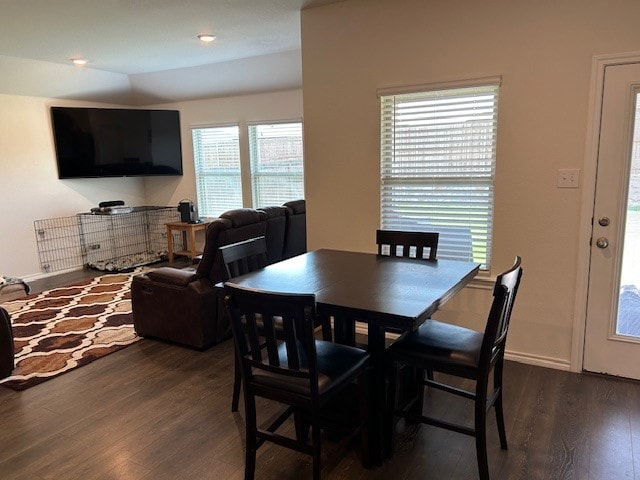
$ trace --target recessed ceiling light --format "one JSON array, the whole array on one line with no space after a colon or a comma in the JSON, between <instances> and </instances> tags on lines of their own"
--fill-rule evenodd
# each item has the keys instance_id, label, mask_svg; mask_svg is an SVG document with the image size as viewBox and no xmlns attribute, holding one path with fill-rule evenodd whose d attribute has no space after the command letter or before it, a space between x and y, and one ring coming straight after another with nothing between
<instances>
[{"instance_id":1,"label":"recessed ceiling light","mask_svg":"<svg viewBox=\"0 0 640 480\"><path fill-rule=\"evenodd\" d=\"M212 34L207 34L209 33L205 34L201 34L197 35L197 38L201 41L207 43L213 42L216 38L216 36Z\"/></svg>"},{"instance_id":2,"label":"recessed ceiling light","mask_svg":"<svg viewBox=\"0 0 640 480\"><path fill-rule=\"evenodd\" d=\"M87 64L88 62L88 60L83 58L75 58L70 60L77 66L82 66Z\"/></svg>"}]
</instances>

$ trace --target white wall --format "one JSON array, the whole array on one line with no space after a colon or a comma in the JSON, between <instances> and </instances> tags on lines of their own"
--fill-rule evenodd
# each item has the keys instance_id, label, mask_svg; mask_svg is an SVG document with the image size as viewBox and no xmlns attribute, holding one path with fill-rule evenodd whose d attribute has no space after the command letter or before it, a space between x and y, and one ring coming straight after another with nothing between
<instances>
[{"instance_id":1,"label":"white wall","mask_svg":"<svg viewBox=\"0 0 640 480\"><path fill-rule=\"evenodd\" d=\"M79 105L79 103L53 99L0 94L0 190L1 194L0 211L4 230L0 238L0 275L19 277L28 277L41 274L34 226L34 220L71 216L86 211L105 200L123 200L130 205L145 204L143 180L134 178L120 179L90 179L58 180L51 127L49 107L53 105Z\"/></svg>"},{"instance_id":2,"label":"white wall","mask_svg":"<svg viewBox=\"0 0 640 480\"><path fill-rule=\"evenodd\" d=\"M300 90L273 93L194 101L160 105L155 107L180 110L181 114L184 177L170 177L59 180L57 173L49 109L53 105L76 106L100 106L77 101L0 94L0 191L2 195L0 214L5 230L0 237L0 275L31 278L42 275L38 257L34 220L72 216L80 212L86 212L104 200L123 200L128 205L176 205L184 198L196 199L195 181L190 127L238 122L244 125L248 121L302 118L302 94Z\"/></svg>"},{"instance_id":3,"label":"white wall","mask_svg":"<svg viewBox=\"0 0 640 480\"><path fill-rule=\"evenodd\" d=\"M593 55L640 50L640 2L620 0L586 2L579 0L545 0L537 2L457 0L349 0L324 7L302 11L302 44L305 127L305 165L309 247L331 247L373 252L375 231L379 226L379 103L375 92L382 87L422 84L500 75L504 81L500 90L495 205L493 275L509 266L516 254L522 255L525 273L507 348L528 361L568 368L571 356L582 189L556 189L558 168L584 168L591 67ZM469 289L438 315L480 329L485 319L491 291Z\"/></svg>"}]
</instances>

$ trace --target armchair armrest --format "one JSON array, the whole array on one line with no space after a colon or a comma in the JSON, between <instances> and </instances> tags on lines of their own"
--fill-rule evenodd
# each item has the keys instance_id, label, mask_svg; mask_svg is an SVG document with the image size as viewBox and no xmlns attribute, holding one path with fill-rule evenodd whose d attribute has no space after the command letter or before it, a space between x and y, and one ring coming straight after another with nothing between
<instances>
[{"instance_id":1,"label":"armchair armrest","mask_svg":"<svg viewBox=\"0 0 640 480\"><path fill-rule=\"evenodd\" d=\"M169 267L161 267L150 271L146 274L151 281L162 283L178 286L186 286L198 278L195 271L191 269L180 269Z\"/></svg>"}]
</instances>

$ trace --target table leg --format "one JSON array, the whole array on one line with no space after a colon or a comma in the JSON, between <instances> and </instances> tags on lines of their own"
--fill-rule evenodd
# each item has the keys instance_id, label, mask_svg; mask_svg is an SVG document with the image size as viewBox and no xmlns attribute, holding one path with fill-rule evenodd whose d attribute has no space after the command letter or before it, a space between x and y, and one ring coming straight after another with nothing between
<instances>
[{"instance_id":1,"label":"table leg","mask_svg":"<svg viewBox=\"0 0 640 480\"><path fill-rule=\"evenodd\" d=\"M173 240L172 231L171 227L168 226L166 227L167 231L167 241L168 247L167 251L168 259L169 263L173 263L174 257L174 247Z\"/></svg>"},{"instance_id":2,"label":"table leg","mask_svg":"<svg viewBox=\"0 0 640 480\"><path fill-rule=\"evenodd\" d=\"M188 251L188 240L187 231L183 229L181 230L182 244L182 250L184 251Z\"/></svg>"},{"instance_id":3,"label":"table leg","mask_svg":"<svg viewBox=\"0 0 640 480\"><path fill-rule=\"evenodd\" d=\"M191 259L195 258L196 254L196 239L195 230L196 229L192 228L189 230L190 242L188 248L189 254L190 252L190 257Z\"/></svg>"},{"instance_id":4,"label":"table leg","mask_svg":"<svg viewBox=\"0 0 640 480\"><path fill-rule=\"evenodd\" d=\"M387 439L384 438L385 417L387 410L387 371L385 345L385 328L370 323L368 327L368 349L371 355L371 360L372 374L370 379L371 399L371 407L370 412L371 416L370 431L370 456L372 464L382 465L386 449L385 444Z\"/></svg>"}]
</instances>

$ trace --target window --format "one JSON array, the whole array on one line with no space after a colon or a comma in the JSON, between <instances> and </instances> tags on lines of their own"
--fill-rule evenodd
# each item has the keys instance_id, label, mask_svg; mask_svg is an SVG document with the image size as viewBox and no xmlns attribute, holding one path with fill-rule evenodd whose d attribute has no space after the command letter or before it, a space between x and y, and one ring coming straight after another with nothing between
<instances>
[{"instance_id":1,"label":"window","mask_svg":"<svg viewBox=\"0 0 640 480\"><path fill-rule=\"evenodd\" d=\"M298 123L255 124L248 127L249 139L253 206L280 205L286 201L304 198L302 124Z\"/></svg>"},{"instance_id":2,"label":"window","mask_svg":"<svg viewBox=\"0 0 640 480\"><path fill-rule=\"evenodd\" d=\"M248 206L256 208L274 205L280 205L288 201L304 198L302 127L301 121L284 123L252 124L247 127L248 135L240 135L241 129L240 125L196 128L192 129L197 197L199 215L205 217L216 217L228 210ZM242 183L243 174L247 181ZM249 151L249 159L245 153Z\"/></svg>"},{"instance_id":3,"label":"window","mask_svg":"<svg viewBox=\"0 0 640 480\"><path fill-rule=\"evenodd\" d=\"M470 86L394 94L381 92L381 228L416 231L436 231L440 233L438 257L479 262L484 270L490 267L493 211L493 186L496 152L498 80L481 86Z\"/></svg>"},{"instance_id":4,"label":"window","mask_svg":"<svg viewBox=\"0 0 640 480\"><path fill-rule=\"evenodd\" d=\"M216 217L228 210L243 207L242 194L239 137L239 126L235 126L196 128L192 130L198 210L199 215L205 217Z\"/></svg>"}]
</instances>

